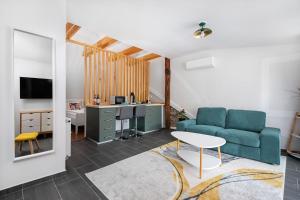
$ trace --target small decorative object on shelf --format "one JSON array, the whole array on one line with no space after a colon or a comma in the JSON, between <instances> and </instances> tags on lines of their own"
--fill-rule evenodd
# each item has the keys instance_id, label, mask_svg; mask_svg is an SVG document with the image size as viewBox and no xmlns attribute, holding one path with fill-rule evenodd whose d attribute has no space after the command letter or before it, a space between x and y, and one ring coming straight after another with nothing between
<instances>
[{"instance_id":1,"label":"small decorative object on shelf","mask_svg":"<svg viewBox=\"0 0 300 200\"><path fill-rule=\"evenodd\" d=\"M96 100L96 105L100 105L100 99L99 95L97 95Z\"/></svg>"},{"instance_id":2,"label":"small decorative object on shelf","mask_svg":"<svg viewBox=\"0 0 300 200\"><path fill-rule=\"evenodd\" d=\"M287 153L295 157L300 158L300 132L298 131L297 130L298 124L300 117L300 112L297 112L294 119L291 131L287 148Z\"/></svg>"},{"instance_id":3,"label":"small decorative object on shelf","mask_svg":"<svg viewBox=\"0 0 300 200\"><path fill-rule=\"evenodd\" d=\"M100 99L99 95L95 95L94 98L94 105L100 105Z\"/></svg>"},{"instance_id":4,"label":"small decorative object on shelf","mask_svg":"<svg viewBox=\"0 0 300 200\"><path fill-rule=\"evenodd\" d=\"M187 115L186 114L184 109L182 109L179 113L178 111L177 117L178 121L182 121L188 119Z\"/></svg>"}]
</instances>

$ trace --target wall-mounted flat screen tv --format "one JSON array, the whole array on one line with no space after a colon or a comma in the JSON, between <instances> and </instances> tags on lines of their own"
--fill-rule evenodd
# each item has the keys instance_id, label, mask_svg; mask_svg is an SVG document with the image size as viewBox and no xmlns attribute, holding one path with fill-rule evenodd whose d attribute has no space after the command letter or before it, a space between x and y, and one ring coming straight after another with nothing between
<instances>
[{"instance_id":1,"label":"wall-mounted flat screen tv","mask_svg":"<svg viewBox=\"0 0 300 200\"><path fill-rule=\"evenodd\" d=\"M33 78L25 77L20 77L20 98L23 99L51 99L52 97L52 79Z\"/></svg>"}]
</instances>

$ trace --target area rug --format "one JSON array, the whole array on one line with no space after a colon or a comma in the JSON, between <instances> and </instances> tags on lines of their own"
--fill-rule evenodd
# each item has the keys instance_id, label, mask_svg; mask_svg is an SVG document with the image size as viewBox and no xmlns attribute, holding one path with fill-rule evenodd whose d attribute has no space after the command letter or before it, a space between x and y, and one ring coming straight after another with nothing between
<instances>
[{"instance_id":1,"label":"area rug","mask_svg":"<svg viewBox=\"0 0 300 200\"><path fill-rule=\"evenodd\" d=\"M86 175L99 190L110 200L164 200L174 199L227 200L279 200L283 199L284 175L286 164L286 158L282 156L280 165L271 165L256 161L233 156L222 153L222 165L215 169L203 171L203 177L199 179L199 170L178 157L176 153L176 142L172 142L151 150L88 173ZM180 148L196 151L200 150L188 144L182 144ZM217 157L217 152L212 150L204 150L204 153Z\"/></svg>"}]
</instances>

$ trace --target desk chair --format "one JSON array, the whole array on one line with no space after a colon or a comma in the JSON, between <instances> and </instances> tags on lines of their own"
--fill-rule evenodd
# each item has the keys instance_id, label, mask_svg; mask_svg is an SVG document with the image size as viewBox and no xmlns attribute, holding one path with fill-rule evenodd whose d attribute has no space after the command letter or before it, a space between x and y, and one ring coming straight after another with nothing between
<instances>
[{"instance_id":1,"label":"desk chair","mask_svg":"<svg viewBox=\"0 0 300 200\"><path fill-rule=\"evenodd\" d=\"M145 117L146 113L146 106L144 105L139 105L135 107L134 111L135 127L135 131L134 136L138 137L139 135L141 138L142 134L139 133L138 135L137 130L137 124L138 126L137 122L138 118L143 117Z\"/></svg>"},{"instance_id":2,"label":"desk chair","mask_svg":"<svg viewBox=\"0 0 300 200\"><path fill-rule=\"evenodd\" d=\"M131 106L123 106L125 107L120 107L120 112L119 116L116 117L117 120L121 120L121 135L119 139L125 140L128 139L128 136L124 136L124 132L123 128L124 120L130 119L129 120L133 118L133 107Z\"/></svg>"}]
</instances>

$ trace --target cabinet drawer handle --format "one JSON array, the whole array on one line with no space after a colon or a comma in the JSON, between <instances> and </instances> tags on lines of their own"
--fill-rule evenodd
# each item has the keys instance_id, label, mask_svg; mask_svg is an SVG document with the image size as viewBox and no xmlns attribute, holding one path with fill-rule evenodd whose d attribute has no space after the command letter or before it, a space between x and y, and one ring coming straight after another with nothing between
<instances>
[{"instance_id":1,"label":"cabinet drawer handle","mask_svg":"<svg viewBox=\"0 0 300 200\"><path fill-rule=\"evenodd\" d=\"M29 126L31 128L34 126Z\"/></svg>"},{"instance_id":2,"label":"cabinet drawer handle","mask_svg":"<svg viewBox=\"0 0 300 200\"><path fill-rule=\"evenodd\" d=\"M109 127L111 128L104 128L104 130L111 130L113 128Z\"/></svg>"},{"instance_id":3,"label":"cabinet drawer handle","mask_svg":"<svg viewBox=\"0 0 300 200\"><path fill-rule=\"evenodd\" d=\"M46 124L49 126L50 126L50 124Z\"/></svg>"},{"instance_id":4,"label":"cabinet drawer handle","mask_svg":"<svg viewBox=\"0 0 300 200\"><path fill-rule=\"evenodd\" d=\"M29 121L33 121L33 119L29 119Z\"/></svg>"},{"instance_id":5,"label":"cabinet drawer handle","mask_svg":"<svg viewBox=\"0 0 300 200\"><path fill-rule=\"evenodd\" d=\"M111 111L103 111L106 113L114 113Z\"/></svg>"},{"instance_id":6,"label":"cabinet drawer handle","mask_svg":"<svg viewBox=\"0 0 300 200\"><path fill-rule=\"evenodd\" d=\"M52 118L48 118L46 119L50 119Z\"/></svg>"},{"instance_id":7,"label":"cabinet drawer handle","mask_svg":"<svg viewBox=\"0 0 300 200\"><path fill-rule=\"evenodd\" d=\"M106 119L108 120L103 120L107 122L112 121L112 119L111 119Z\"/></svg>"}]
</instances>

